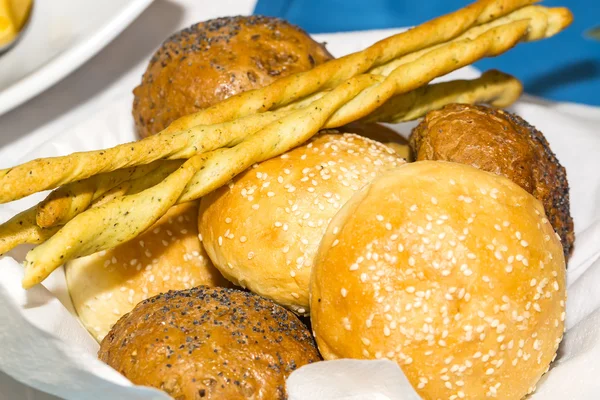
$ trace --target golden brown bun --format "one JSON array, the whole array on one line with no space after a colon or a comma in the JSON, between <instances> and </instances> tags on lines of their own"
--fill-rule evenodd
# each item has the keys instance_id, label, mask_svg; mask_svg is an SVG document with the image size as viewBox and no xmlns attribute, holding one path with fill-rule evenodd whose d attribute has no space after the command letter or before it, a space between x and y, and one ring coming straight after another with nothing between
<instances>
[{"instance_id":1,"label":"golden brown bun","mask_svg":"<svg viewBox=\"0 0 600 400\"><path fill-rule=\"evenodd\" d=\"M325 47L311 39L303 30L280 19L260 16L239 16L215 19L196 24L175 34L165 41L152 58L139 86L134 89L133 114L138 134L145 137L161 131L177 118L210 106L238 93L266 86L278 78L307 70L332 58Z\"/></svg>"},{"instance_id":2,"label":"golden brown bun","mask_svg":"<svg viewBox=\"0 0 600 400\"><path fill-rule=\"evenodd\" d=\"M66 264L66 279L73 304L83 324L99 342L120 317L133 309L137 303L147 298L172 289L184 289L199 285L216 286L226 286L230 285L214 267L205 252L198 238L197 221L198 202L192 202L173 207L149 230L134 240L123 244L113 249L71 261Z\"/></svg>"},{"instance_id":3,"label":"golden brown bun","mask_svg":"<svg viewBox=\"0 0 600 400\"><path fill-rule=\"evenodd\" d=\"M320 359L312 338L306 327L292 313L269 301L253 294L232 289L200 287L182 291L173 291L144 301L120 320L102 342L98 357L136 384L157 387L179 400L214 399L236 400L241 399L265 400L286 399L285 379L295 369Z\"/></svg>"},{"instance_id":4,"label":"golden brown bun","mask_svg":"<svg viewBox=\"0 0 600 400\"><path fill-rule=\"evenodd\" d=\"M507 177L532 194L543 203L550 222L561 238L566 257L571 253L574 240L573 223L570 213L569 202L569 188L565 169L559 162L542 133L516 115L503 111L481 106L458 104L451 104L440 110L428 113L424 120L415 128L411 136L411 147L416 160L442 160L463 163Z\"/></svg>"},{"instance_id":5,"label":"golden brown bun","mask_svg":"<svg viewBox=\"0 0 600 400\"><path fill-rule=\"evenodd\" d=\"M352 134L342 134L332 130L318 136L307 143L280 156L261 163L234 178L232 182L202 198L199 220L200 230L206 250L215 265L227 279L256 293L271 299L302 314L308 311L308 288L313 261L323 234L331 218L354 193L380 173L405 162L386 145Z\"/></svg>"},{"instance_id":6,"label":"golden brown bun","mask_svg":"<svg viewBox=\"0 0 600 400\"><path fill-rule=\"evenodd\" d=\"M466 165L439 161L424 161L407 164L383 175L351 199L330 223L315 263L311 285L311 319L318 346L324 358L387 358L396 361L424 399L521 399L531 391L554 357L563 333L565 302L565 264L561 245L546 217L541 203L517 185L505 178Z\"/></svg>"}]
</instances>

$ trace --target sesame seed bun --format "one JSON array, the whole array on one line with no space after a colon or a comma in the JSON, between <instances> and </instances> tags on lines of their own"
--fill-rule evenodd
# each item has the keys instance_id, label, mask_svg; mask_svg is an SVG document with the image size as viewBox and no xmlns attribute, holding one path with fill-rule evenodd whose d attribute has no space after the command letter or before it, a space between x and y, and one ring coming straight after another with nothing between
<instances>
[{"instance_id":1,"label":"sesame seed bun","mask_svg":"<svg viewBox=\"0 0 600 400\"><path fill-rule=\"evenodd\" d=\"M405 165L383 175L352 198L330 223L316 259L311 282L311 319L318 346L325 359L348 358L386 358L396 361L423 399L479 399L483 398L520 399L532 390L555 356L564 329L565 291L565 263L561 244L546 217L541 203L511 180L466 165L437 161L423 161Z\"/></svg>"},{"instance_id":2,"label":"sesame seed bun","mask_svg":"<svg viewBox=\"0 0 600 400\"><path fill-rule=\"evenodd\" d=\"M136 384L157 387L179 400L215 399L239 400L243 399L264 400L286 400L285 379L294 369L321 359L309 331L293 313L257 295L233 289L200 287L181 291L174 291L151 298L137 305L133 311L120 319L101 344L98 357Z\"/></svg>"},{"instance_id":3,"label":"sesame seed bun","mask_svg":"<svg viewBox=\"0 0 600 400\"><path fill-rule=\"evenodd\" d=\"M206 254L198 237L197 222L198 202L190 202L171 208L154 226L134 240L123 244L115 248L71 261L65 265L66 280L73 304L84 326L99 342L121 316L132 310L137 303L145 299L172 289L184 289L199 285L216 286L225 286L230 285L213 266Z\"/></svg>"},{"instance_id":4,"label":"sesame seed bun","mask_svg":"<svg viewBox=\"0 0 600 400\"><path fill-rule=\"evenodd\" d=\"M214 264L226 278L239 285L288 307L301 314L306 314L309 306L308 291L311 270L318 247L329 221L352 195L379 174L405 162L394 151L381 143L352 134L342 134L337 131L327 131L309 142L280 156L261 163L234 178L232 182L202 198L199 219L199 226L206 250Z\"/></svg>"}]
</instances>

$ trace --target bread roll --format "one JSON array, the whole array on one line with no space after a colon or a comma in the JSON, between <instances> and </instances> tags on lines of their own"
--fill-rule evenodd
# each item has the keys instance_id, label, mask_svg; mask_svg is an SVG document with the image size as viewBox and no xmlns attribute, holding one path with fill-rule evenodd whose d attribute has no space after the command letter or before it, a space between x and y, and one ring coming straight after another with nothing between
<instances>
[{"instance_id":1,"label":"bread roll","mask_svg":"<svg viewBox=\"0 0 600 400\"><path fill-rule=\"evenodd\" d=\"M307 143L280 156L261 163L234 178L232 182L202 198L199 219L199 226L205 248L216 267L232 282L303 314L308 312L308 287L313 260L328 222L352 195L381 172L405 163L390 148L380 143L352 134L342 134L332 130L318 136Z\"/></svg>"},{"instance_id":2,"label":"bread roll","mask_svg":"<svg viewBox=\"0 0 600 400\"><path fill-rule=\"evenodd\" d=\"M226 286L230 285L214 267L207 256L198 238L197 222L198 202L192 202L173 207L148 231L141 235L135 240L123 244L113 249L71 261L65 265L67 285L75 308L84 326L100 342L116 321L123 315L132 310L137 303L147 298L172 289L183 289L199 285L218 286Z\"/></svg>"},{"instance_id":3,"label":"bread roll","mask_svg":"<svg viewBox=\"0 0 600 400\"><path fill-rule=\"evenodd\" d=\"M569 190L566 171L552 151L543 134L518 116L505 111L483 106L463 104L451 104L439 110L429 112L421 123L414 129L410 139L412 151L415 160L442 160L468 164L481 169L507 177L522 187L543 203L548 218L553 227L560 236L566 258L570 255L574 241L573 221L570 213Z\"/></svg>"},{"instance_id":4,"label":"bread roll","mask_svg":"<svg viewBox=\"0 0 600 400\"><path fill-rule=\"evenodd\" d=\"M521 399L531 391L554 358L563 333L565 312L565 264L561 244L546 217L541 203L511 180L465 165L439 161L424 161L404 165L380 177L353 197L330 223L315 262L311 284L311 319L318 346L325 359L348 358L387 358L397 362L423 399Z\"/></svg>"},{"instance_id":5,"label":"bread roll","mask_svg":"<svg viewBox=\"0 0 600 400\"><path fill-rule=\"evenodd\" d=\"M311 39L303 30L281 19L261 16L238 16L214 19L196 24L175 34L167 39L151 59L140 85L134 89L133 114L138 134L145 137L161 131L177 118L200 110L238 93L266 86L278 78L307 70L332 58L325 47Z\"/></svg>"},{"instance_id":6,"label":"bread roll","mask_svg":"<svg viewBox=\"0 0 600 400\"><path fill-rule=\"evenodd\" d=\"M101 343L99 358L107 363L136 384L157 387L179 400L214 399L286 400L285 379L290 373L303 365L320 360L314 341L306 327L290 312L270 301L250 293L232 289L212 289L201 287L182 291L175 291L154 297L139 304L132 312L121 319Z\"/></svg>"}]
</instances>

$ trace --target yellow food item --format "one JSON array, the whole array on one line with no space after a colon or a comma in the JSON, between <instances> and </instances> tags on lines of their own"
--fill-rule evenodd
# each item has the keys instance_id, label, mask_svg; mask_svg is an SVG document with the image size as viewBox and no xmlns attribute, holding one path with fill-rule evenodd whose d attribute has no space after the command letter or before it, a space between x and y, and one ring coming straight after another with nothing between
<instances>
[{"instance_id":1,"label":"yellow food item","mask_svg":"<svg viewBox=\"0 0 600 400\"><path fill-rule=\"evenodd\" d=\"M17 32L17 28L15 26L10 5L9 0L0 0L0 46L3 46L11 42L15 37Z\"/></svg>"},{"instance_id":2,"label":"yellow food item","mask_svg":"<svg viewBox=\"0 0 600 400\"><path fill-rule=\"evenodd\" d=\"M12 15L14 25L19 32L24 26L28 18L31 11L32 5L32 0L3 0L8 1Z\"/></svg>"},{"instance_id":3,"label":"yellow food item","mask_svg":"<svg viewBox=\"0 0 600 400\"><path fill-rule=\"evenodd\" d=\"M30 13L32 4L32 0L0 0L0 46L6 45L13 41L26 22Z\"/></svg>"}]
</instances>

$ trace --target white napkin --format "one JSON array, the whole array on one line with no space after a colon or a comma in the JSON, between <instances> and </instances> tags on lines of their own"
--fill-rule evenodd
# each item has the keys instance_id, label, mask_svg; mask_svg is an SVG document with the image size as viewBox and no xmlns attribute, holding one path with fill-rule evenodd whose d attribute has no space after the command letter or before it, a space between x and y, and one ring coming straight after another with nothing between
<instances>
[{"instance_id":1,"label":"white napkin","mask_svg":"<svg viewBox=\"0 0 600 400\"><path fill-rule=\"evenodd\" d=\"M324 399L345 400L419 400L420 398L414 391L410 383L396 363L388 360L361 360L343 359L311 364L307 365L296 371L287 379L287 387L290 400Z\"/></svg>"},{"instance_id":2,"label":"white napkin","mask_svg":"<svg viewBox=\"0 0 600 400\"><path fill-rule=\"evenodd\" d=\"M600 289L600 243L600 133L600 110L545 102L525 97L513 109L544 133L561 162L566 167L571 188L571 207L577 235L575 252L570 262L568 275L569 297L567 304L567 332L556 363L540 384L534 399L594 399L600 392L600 381L597 377L600 367ZM20 249L0 261L0 371L30 386L66 399L168 399L166 395L156 390L135 386L96 358L97 346L71 312L72 308L61 269L57 270L43 285L26 292L20 288L21 268L15 260L21 260L25 251ZM314 364L300 368L289 377L288 384L290 399L297 400L399 399L408 400L417 398L400 370L393 362L341 360ZM64 154L72 151L103 147L134 139L130 115L131 95L127 93L112 98L85 115L69 119L85 120L67 130L56 121L54 133L41 132L19 141L19 146L0 149L0 163L6 165L40 156ZM392 32L384 31L319 37L329 42L333 52L339 54L363 47ZM40 196L0 206L0 219L4 220L35 202ZM137 75L121 80L120 85L129 91L140 79ZM402 134L408 134L413 124L402 124L397 127ZM463 69L454 76L473 76L473 69ZM20 148L36 149L28 154L18 153ZM41 137L48 140L42 144Z\"/></svg>"}]
</instances>

